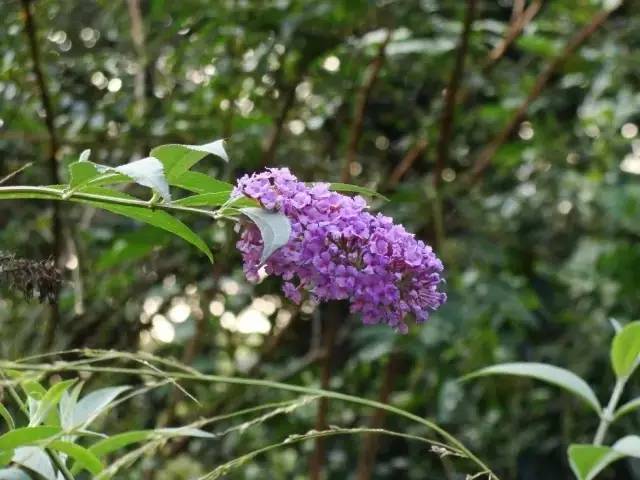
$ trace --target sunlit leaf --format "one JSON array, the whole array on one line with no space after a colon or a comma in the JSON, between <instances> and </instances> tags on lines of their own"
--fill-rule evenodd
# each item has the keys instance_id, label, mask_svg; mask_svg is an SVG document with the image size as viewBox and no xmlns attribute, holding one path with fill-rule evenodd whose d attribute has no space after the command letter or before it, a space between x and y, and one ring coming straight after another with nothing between
<instances>
[{"instance_id":1,"label":"sunlit leaf","mask_svg":"<svg viewBox=\"0 0 640 480\"><path fill-rule=\"evenodd\" d=\"M373 197L377 197L386 201L390 200L388 198L374 190L368 188L355 185L348 184L342 183L331 183L329 186L330 190L341 192L351 192Z\"/></svg>"},{"instance_id":2,"label":"sunlit leaf","mask_svg":"<svg viewBox=\"0 0 640 480\"><path fill-rule=\"evenodd\" d=\"M574 444L569 447L568 452L569 459L572 470L578 480L592 480L608 466L614 462L625 457L629 457L640 458L640 437L632 435L621 438L610 447L585 444Z\"/></svg>"},{"instance_id":3,"label":"sunlit leaf","mask_svg":"<svg viewBox=\"0 0 640 480\"><path fill-rule=\"evenodd\" d=\"M57 477L53 467L52 463L47 454L42 448L36 447L22 447L17 449L16 450L13 459L14 462L39 474L47 480L57 480Z\"/></svg>"},{"instance_id":4,"label":"sunlit leaf","mask_svg":"<svg viewBox=\"0 0 640 480\"><path fill-rule=\"evenodd\" d=\"M18 468L8 468L6 469L0 469L0 480L31 480L29 476L24 472Z\"/></svg>"},{"instance_id":5,"label":"sunlit leaf","mask_svg":"<svg viewBox=\"0 0 640 480\"><path fill-rule=\"evenodd\" d=\"M38 425L43 422L45 418L52 410L54 411L64 392L74 384L76 380L60 381L52 386L45 394L39 402L38 408L29 420L30 426Z\"/></svg>"},{"instance_id":6,"label":"sunlit leaf","mask_svg":"<svg viewBox=\"0 0 640 480\"><path fill-rule=\"evenodd\" d=\"M116 387L109 387L93 391L79 400L75 407L73 414L73 427L82 426L91 423L95 418L105 411L114 400L122 393L130 389L130 386L120 386Z\"/></svg>"},{"instance_id":7,"label":"sunlit leaf","mask_svg":"<svg viewBox=\"0 0 640 480\"><path fill-rule=\"evenodd\" d=\"M171 144L159 146L153 149L150 153L151 156L160 160L164 166L167 178L171 181L176 179L209 154L215 155L228 162L228 156L224 148L224 140L217 140L215 141L201 145L193 145Z\"/></svg>"}]
</instances>

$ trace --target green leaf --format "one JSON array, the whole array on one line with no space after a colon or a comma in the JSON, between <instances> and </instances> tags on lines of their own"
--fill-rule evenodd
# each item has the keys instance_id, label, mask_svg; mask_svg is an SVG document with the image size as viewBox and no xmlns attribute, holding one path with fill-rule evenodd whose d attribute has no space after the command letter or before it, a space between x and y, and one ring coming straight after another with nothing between
<instances>
[{"instance_id":1,"label":"green leaf","mask_svg":"<svg viewBox=\"0 0 640 480\"><path fill-rule=\"evenodd\" d=\"M230 198L230 191L223 191L223 192L199 194L186 197L177 200L173 202L176 205L192 207L207 206L219 206L224 204Z\"/></svg>"},{"instance_id":2,"label":"green leaf","mask_svg":"<svg viewBox=\"0 0 640 480\"><path fill-rule=\"evenodd\" d=\"M614 415L614 421L621 417L639 408L640 408L640 396L626 403L618 408Z\"/></svg>"},{"instance_id":3,"label":"green leaf","mask_svg":"<svg viewBox=\"0 0 640 480\"><path fill-rule=\"evenodd\" d=\"M153 430L145 430L125 432L99 441L89 448L97 457L102 457L117 450L119 450L133 444L142 442L150 439L159 437L164 438L170 438L184 436L203 438L214 438L215 435L196 428L186 427L180 427L176 428L165 428Z\"/></svg>"},{"instance_id":4,"label":"green leaf","mask_svg":"<svg viewBox=\"0 0 640 480\"><path fill-rule=\"evenodd\" d=\"M233 185L229 183L219 180L205 174L198 172L187 171L169 180L171 185L196 193L202 194L207 193L231 192L233 189Z\"/></svg>"},{"instance_id":5,"label":"green leaf","mask_svg":"<svg viewBox=\"0 0 640 480\"><path fill-rule=\"evenodd\" d=\"M130 389L129 385L105 388L93 391L81 399L76 405L73 414L72 427L84 426L90 423L98 416L105 411L114 400L122 393Z\"/></svg>"},{"instance_id":6,"label":"green leaf","mask_svg":"<svg viewBox=\"0 0 640 480\"><path fill-rule=\"evenodd\" d=\"M79 382L73 389L70 394L68 392L64 392L59 403L59 413L60 423L63 429L68 430L73 428L73 416L81 390L83 386L83 382Z\"/></svg>"},{"instance_id":7,"label":"green leaf","mask_svg":"<svg viewBox=\"0 0 640 480\"><path fill-rule=\"evenodd\" d=\"M199 145L191 145L171 144L159 146L153 149L150 153L151 156L160 160L164 166L166 175L170 182L174 180L187 171L206 156L212 154L217 156L228 162L229 160L225 150L223 140L217 140L210 143Z\"/></svg>"},{"instance_id":8,"label":"green leaf","mask_svg":"<svg viewBox=\"0 0 640 480\"><path fill-rule=\"evenodd\" d=\"M611 352L611 361L614 371L618 378L625 378L630 376L637 366L640 353L640 321L628 323L620 332L615 335L612 343Z\"/></svg>"},{"instance_id":9,"label":"green leaf","mask_svg":"<svg viewBox=\"0 0 640 480\"><path fill-rule=\"evenodd\" d=\"M49 447L65 454L74 459L76 468L81 469L85 469L94 475L96 475L104 469L102 463L94 453L83 447L74 443L57 440L50 443Z\"/></svg>"},{"instance_id":10,"label":"green leaf","mask_svg":"<svg viewBox=\"0 0 640 480\"><path fill-rule=\"evenodd\" d=\"M276 212L271 212L261 208L249 207L240 209L240 211L252 220L258 228L261 234L263 242L263 249L260 261L261 265L279 248L285 245L289 240L291 233L291 225L289 219L283 214Z\"/></svg>"},{"instance_id":11,"label":"green leaf","mask_svg":"<svg viewBox=\"0 0 640 480\"><path fill-rule=\"evenodd\" d=\"M206 254L209 259L213 262L213 256L209 248L200 237L196 235L193 231L182 222L165 211L143 207L116 204L97 201L73 198L74 201L87 204L152 225L170 232L182 238L193 245ZM99 187L92 187L83 190L84 193L89 193L107 196L114 196L124 198L134 198L120 192L110 189L106 189Z\"/></svg>"},{"instance_id":12,"label":"green leaf","mask_svg":"<svg viewBox=\"0 0 640 480\"><path fill-rule=\"evenodd\" d=\"M584 380L570 371L559 367L542 363L515 362L495 365L482 369L463 378L466 379L491 375L509 375L534 378L560 387L576 395L581 398L599 414L601 413L601 407L598 400L593 391Z\"/></svg>"},{"instance_id":13,"label":"green leaf","mask_svg":"<svg viewBox=\"0 0 640 480\"><path fill-rule=\"evenodd\" d=\"M382 199L389 202L389 199L383 195L374 190L368 188L355 185L348 184L342 183L331 183L329 186L330 190L341 192L350 192L357 193L373 197L377 197Z\"/></svg>"},{"instance_id":14,"label":"green leaf","mask_svg":"<svg viewBox=\"0 0 640 480\"><path fill-rule=\"evenodd\" d=\"M15 423L10 413L2 403L0 403L0 416L4 419L8 426L9 430L11 430L15 429Z\"/></svg>"},{"instance_id":15,"label":"green leaf","mask_svg":"<svg viewBox=\"0 0 640 480\"><path fill-rule=\"evenodd\" d=\"M0 436L0 450L8 450L15 449L18 447L32 444L36 442L50 438L59 434L62 432L61 428L56 426L33 426L31 427L24 427L12 430Z\"/></svg>"},{"instance_id":16,"label":"green leaf","mask_svg":"<svg viewBox=\"0 0 640 480\"><path fill-rule=\"evenodd\" d=\"M57 480L57 476L50 459L45 450L39 447L21 447L15 451L12 461L39 474L47 480Z\"/></svg>"},{"instance_id":17,"label":"green leaf","mask_svg":"<svg viewBox=\"0 0 640 480\"><path fill-rule=\"evenodd\" d=\"M28 475L18 468L9 468L5 469L0 469L0 480L31 480Z\"/></svg>"},{"instance_id":18,"label":"green leaf","mask_svg":"<svg viewBox=\"0 0 640 480\"><path fill-rule=\"evenodd\" d=\"M45 394L39 402L38 408L33 416L29 420L30 426L36 426L43 422L45 418L56 406L59 402L64 392L76 382L75 380L68 380L59 382L52 386Z\"/></svg>"},{"instance_id":19,"label":"green leaf","mask_svg":"<svg viewBox=\"0 0 640 480\"><path fill-rule=\"evenodd\" d=\"M132 444L141 442L152 437L153 433L153 430L141 430L139 431L132 431L114 435L108 438L99 441L92 445L89 449L92 453L98 457L102 457L112 452L123 448Z\"/></svg>"},{"instance_id":20,"label":"green leaf","mask_svg":"<svg viewBox=\"0 0 640 480\"><path fill-rule=\"evenodd\" d=\"M78 161L70 164L69 169L70 176L69 185L71 189L76 189L89 183L89 181L99 176L100 174L94 163L86 161Z\"/></svg>"},{"instance_id":21,"label":"green leaf","mask_svg":"<svg viewBox=\"0 0 640 480\"><path fill-rule=\"evenodd\" d=\"M569 447L568 452L569 459L572 470L578 480L592 480L610 464L624 457L629 457L640 458L640 437L633 435L621 438L610 447L585 444L574 444Z\"/></svg>"}]
</instances>

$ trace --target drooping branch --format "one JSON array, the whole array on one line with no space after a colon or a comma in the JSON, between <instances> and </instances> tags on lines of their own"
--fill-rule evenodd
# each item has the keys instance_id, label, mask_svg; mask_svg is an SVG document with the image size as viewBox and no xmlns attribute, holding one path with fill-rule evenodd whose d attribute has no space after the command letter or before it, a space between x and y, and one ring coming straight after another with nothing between
<instances>
[{"instance_id":1,"label":"drooping branch","mask_svg":"<svg viewBox=\"0 0 640 480\"><path fill-rule=\"evenodd\" d=\"M400 162L396 165L389 178L387 186L392 189L396 187L400 181L418 159L422 157L428 146L428 141L424 138L420 138L416 143L405 155Z\"/></svg>"},{"instance_id":2,"label":"drooping branch","mask_svg":"<svg viewBox=\"0 0 640 480\"><path fill-rule=\"evenodd\" d=\"M572 54L576 52L586 40L604 24L613 10L603 10L594 16L592 20L570 39L563 49L545 68L537 78L533 87L526 98L515 111L505 126L491 142L481 150L474 163L471 180L474 184L490 165L497 151L508 139L522 120L533 102L538 98L553 76Z\"/></svg>"},{"instance_id":3,"label":"drooping branch","mask_svg":"<svg viewBox=\"0 0 640 480\"><path fill-rule=\"evenodd\" d=\"M341 173L341 181L347 183L351 180L350 166L356 159L359 141L361 137L363 128L366 107L374 85L384 64L386 56L386 48L391 38L392 30L389 29L383 41L379 46L377 54L370 64L365 75L365 78L357 93L353 119L350 130L348 144L346 154L343 163Z\"/></svg>"}]
</instances>

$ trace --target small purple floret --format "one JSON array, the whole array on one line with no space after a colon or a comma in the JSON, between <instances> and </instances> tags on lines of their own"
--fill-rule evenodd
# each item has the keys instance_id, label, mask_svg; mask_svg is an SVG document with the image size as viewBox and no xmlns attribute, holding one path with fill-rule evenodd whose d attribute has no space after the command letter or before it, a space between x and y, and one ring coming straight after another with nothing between
<instances>
[{"instance_id":1,"label":"small purple floret","mask_svg":"<svg viewBox=\"0 0 640 480\"><path fill-rule=\"evenodd\" d=\"M284 295L299 304L307 293L316 301L349 299L352 313L358 313L365 324L387 323L399 332L406 333L408 328L403 319L411 313L419 323L427 320L430 311L435 310L446 301L446 294L437 290L443 280L441 274L443 266L430 247L387 217L380 214L374 215L368 212L365 200L361 196L351 197L330 191L328 183L309 186L299 180L286 168L278 169L272 168L265 172L241 177L234 191L233 196L245 195L256 200L265 208L279 211L288 217L292 225L292 233L289 242L278 250L266 261L266 273L281 276L285 281L283 287ZM258 229L251 223L243 228L237 247L243 255L245 273L248 280L257 281L263 242Z\"/></svg>"}]
</instances>

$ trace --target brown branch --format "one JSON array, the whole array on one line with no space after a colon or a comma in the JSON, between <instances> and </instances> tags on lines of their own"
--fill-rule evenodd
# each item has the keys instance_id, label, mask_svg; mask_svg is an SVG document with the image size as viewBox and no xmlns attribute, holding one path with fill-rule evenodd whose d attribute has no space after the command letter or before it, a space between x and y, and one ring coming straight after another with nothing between
<instances>
[{"instance_id":1,"label":"brown branch","mask_svg":"<svg viewBox=\"0 0 640 480\"><path fill-rule=\"evenodd\" d=\"M48 133L48 157L49 181L53 184L61 184L60 180L57 157L60 145L55 128L54 120L55 115L50 95L41 65L41 59L37 36L37 28L31 5L32 0L21 0L26 35L30 50L33 71L40 94L46 128ZM56 266L61 264L64 246L63 229L60 208L57 202L52 202L52 210L53 256ZM51 308L51 316L45 334L45 345L50 346L54 344L56 330L60 320L60 311L56 300Z\"/></svg>"},{"instance_id":2,"label":"brown branch","mask_svg":"<svg viewBox=\"0 0 640 480\"><path fill-rule=\"evenodd\" d=\"M493 140L480 152L475 161L471 174L471 182L475 183L490 165L498 149L505 143L522 120L531 105L540 95L549 82L551 78L556 72L579 47L595 32L603 25L613 10L604 10L594 16L592 21L571 38L564 48L546 67L537 78L533 87L526 98L513 114L505 126Z\"/></svg>"},{"instance_id":3,"label":"brown branch","mask_svg":"<svg viewBox=\"0 0 640 480\"><path fill-rule=\"evenodd\" d=\"M508 28L504 38L491 50L487 57L487 59L483 68L486 72L493 68L497 62L501 59L509 48L518 37L524 29L533 19L536 16L543 4L542 0L534 0L527 8L514 16Z\"/></svg>"},{"instance_id":4,"label":"brown branch","mask_svg":"<svg viewBox=\"0 0 640 480\"><path fill-rule=\"evenodd\" d=\"M440 134L437 146L436 161L433 176L433 181L436 188L440 185L442 172L448 162L449 150L455 117L455 109L458 90L464 71L465 58L467 54L472 26L476 10L477 0L467 0L467 5L462 32L460 38L457 50L454 67L451 73L446 89L443 108L440 123Z\"/></svg>"},{"instance_id":5,"label":"brown branch","mask_svg":"<svg viewBox=\"0 0 640 480\"><path fill-rule=\"evenodd\" d=\"M396 187L400 181L418 159L422 157L428 146L428 141L424 138L420 138L416 143L405 155L392 172L387 183L388 188L392 189Z\"/></svg>"},{"instance_id":6,"label":"brown branch","mask_svg":"<svg viewBox=\"0 0 640 480\"><path fill-rule=\"evenodd\" d=\"M136 117L141 120L144 116L146 108L146 67L145 36L143 18L140 5L140 0L127 0L128 10L130 21L130 29L132 41L137 58L136 70L134 80L134 97L136 100Z\"/></svg>"},{"instance_id":7,"label":"brown branch","mask_svg":"<svg viewBox=\"0 0 640 480\"><path fill-rule=\"evenodd\" d=\"M336 334L342 312L341 303L333 302L326 306L324 310L326 314L322 320L324 324L323 339L323 349L325 354L321 368L321 388L328 389L331 377ZM314 451L310 460L309 480L320 480L322 477L324 460L326 455L324 440L325 439L316 439ZM328 399L323 397L318 400L318 407L315 428L319 431L328 428L327 418L328 410Z\"/></svg>"},{"instance_id":8,"label":"brown branch","mask_svg":"<svg viewBox=\"0 0 640 480\"><path fill-rule=\"evenodd\" d=\"M365 113L367 104L372 90L384 63L386 48L391 38L392 30L389 29L384 40L380 45L376 56L372 61L367 69L364 80L357 93L356 98L356 104L354 112L354 118L350 129L348 145L346 155L342 166L341 175L341 181L347 183L351 180L350 166L356 159L358 144L362 134Z\"/></svg>"},{"instance_id":9,"label":"brown branch","mask_svg":"<svg viewBox=\"0 0 640 480\"><path fill-rule=\"evenodd\" d=\"M373 469L379 445L378 440L378 435L367 434L364 437L358 461L357 474L357 480L368 480L372 477ZM388 403L390 396L393 391L397 374L399 359L398 352L394 352L389 356L380 390L378 401L384 403ZM376 409L373 414L369 423L369 427L376 429L383 427L386 414L385 410Z\"/></svg>"}]
</instances>

